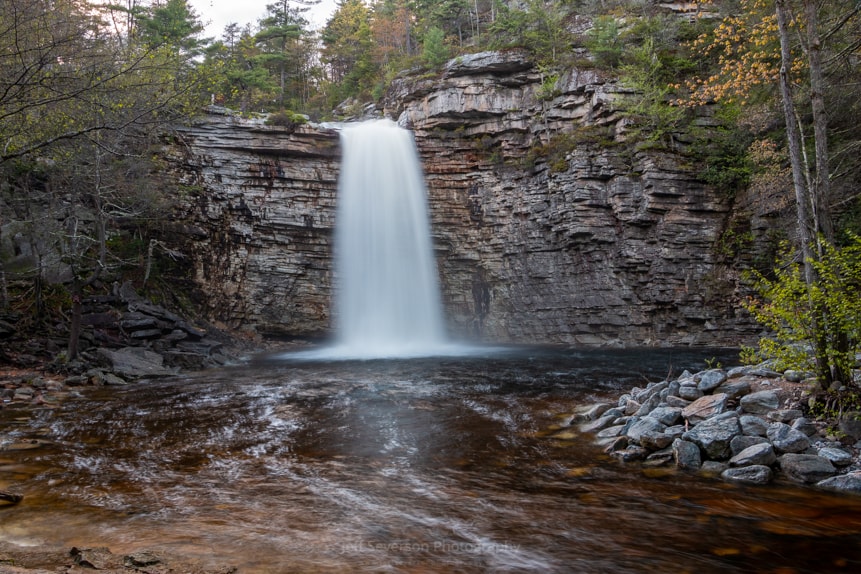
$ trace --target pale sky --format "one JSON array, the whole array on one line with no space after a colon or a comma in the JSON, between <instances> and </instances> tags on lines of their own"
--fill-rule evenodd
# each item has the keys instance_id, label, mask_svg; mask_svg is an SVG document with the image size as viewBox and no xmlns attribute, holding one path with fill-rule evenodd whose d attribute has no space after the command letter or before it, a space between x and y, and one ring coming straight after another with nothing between
<instances>
[{"instance_id":1,"label":"pale sky","mask_svg":"<svg viewBox=\"0 0 861 574\"><path fill-rule=\"evenodd\" d=\"M275 2L277 0L188 0L188 4L193 7L200 17L201 21L206 25L205 36L220 39L225 26L233 21L244 27L247 22L256 25L257 20L266 12L266 6ZM317 5L312 7L305 15L311 24L311 28L316 29L322 28L335 9L337 0L323 0Z\"/></svg>"}]
</instances>

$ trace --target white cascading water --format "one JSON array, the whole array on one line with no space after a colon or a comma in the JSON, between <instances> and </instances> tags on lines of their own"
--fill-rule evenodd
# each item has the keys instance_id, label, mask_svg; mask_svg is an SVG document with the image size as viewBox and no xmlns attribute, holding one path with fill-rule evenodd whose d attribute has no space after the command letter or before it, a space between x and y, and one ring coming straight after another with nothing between
<instances>
[{"instance_id":1,"label":"white cascading water","mask_svg":"<svg viewBox=\"0 0 861 574\"><path fill-rule=\"evenodd\" d=\"M436 268L432 250L426 191L421 168L412 134L389 120L377 120L346 127L340 132L343 155L338 187L335 247L336 292L335 309L337 342L334 350L337 355L360 358L423 356L441 352L446 342Z\"/></svg>"}]
</instances>

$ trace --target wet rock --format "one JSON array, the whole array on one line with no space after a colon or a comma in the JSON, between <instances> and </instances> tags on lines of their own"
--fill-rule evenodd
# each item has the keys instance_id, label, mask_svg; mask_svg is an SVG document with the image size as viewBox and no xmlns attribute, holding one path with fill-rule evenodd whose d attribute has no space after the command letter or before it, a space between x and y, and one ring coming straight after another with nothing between
<instances>
[{"instance_id":1,"label":"wet rock","mask_svg":"<svg viewBox=\"0 0 861 574\"><path fill-rule=\"evenodd\" d=\"M834 465L838 467L848 466L853 462L853 458L852 454L842 449L834 447L822 447L824 448L819 448L817 452L818 456L825 458L831 462Z\"/></svg>"},{"instance_id":2,"label":"wet rock","mask_svg":"<svg viewBox=\"0 0 861 574\"><path fill-rule=\"evenodd\" d=\"M824 489L861 494L861 471L856 471L842 475L831 477L816 483L816 486Z\"/></svg>"},{"instance_id":3,"label":"wet rock","mask_svg":"<svg viewBox=\"0 0 861 574\"><path fill-rule=\"evenodd\" d=\"M741 415L739 420L744 434L750 436L760 436L765 437L769 428L769 424L759 417L751 415Z\"/></svg>"},{"instance_id":4,"label":"wet rock","mask_svg":"<svg viewBox=\"0 0 861 574\"><path fill-rule=\"evenodd\" d=\"M731 454L731 440L742 433L737 413L728 412L704 421L683 435L684 439L698 445L709 459L727 459Z\"/></svg>"},{"instance_id":5,"label":"wet rock","mask_svg":"<svg viewBox=\"0 0 861 574\"><path fill-rule=\"evenodd\" d=\"M652 453L646 459L643 466L656 467L667 466L674 462L674 452L672 448L667 447Z\"/></svg>"},{"instance_id":6,"label":"wet rock","mask_svg":"<svg viewBox=\"0 0 861 574\"><path fill-rule=\"evenodd\" d=\"M799 453L805 451L811 446L808 437L803 433L790 427L784 423L772 423L769 427L766 436L773 445L776 451L780 453Z\"/></svg>"},{"instance_id":7,"label":"wet rock","mask_svg":"<svg viewBox=\"0 0 861 574\"><path fill-rule=\"evenodd\" d=\"M700 451L699 447L695 443L679 439L675 439L672 444L672 451L676 466L683 470L698 470L702 463Z\"/></svg>"},{"instance_id":8,"label":"wet rock","mask_svg":"<svg viewBox=\"0 0 861 574\"><path fill-rule=\"evenodd\" d=\"M701 373L698 375L699 381L697 386L699 390L706 394L710 393L716 389L727 380L727 375L725 371L721 369L712 369Z\"/></svg>"},{"instance_id":9,"label":"wet rock","mask_svg":"<svg viewBox=\"0 0 861 574\"><path fill-rule=\"evenodd\" d=\"M586 417L590 420L596 420L614 406L609 403L600 403L592 406L589 410L584 413Z\"/></svg>"},{"instance_id":10,"label":"wet rock","mask_svg":"<svg viewBox=\"0 0 861 574\"><path fill-rule=\"evenodd\" d=\"M627 436L619 436L608 445L605 447L604 452L608 454L625 449L629 446L629 442Z\"/></svg>"},{"instance_id":11,"label":"wet rock","mask_svg":"<svg viewBox=\"0 0 861 574\"><path fill-rule=\"evenodd\" d=\"M773 479L773 472L768 466L762 465L752 465L748 466L726 469L720 474L721 478L728 482L733 482L745 484L760 485L768 484Z\"/></svg>"},{"instance_id":12,"label":"wet rock","mask_svg":"<svg viewBox=\"0 0 861 574\"><path fill-rule=\"evenodd\" d=\"M642 447L643 446L652 450L656 450L663 449L671 445L674 440L672 436L662 432L648 431L641 432L639 441Z\"/></svg>"},{"instance_id":13,"label":"wet rock","mask_svg":"<svg viewBox=\"0 0 861 574\"><path fill-rule=\"evenodd\" d=\"M623 430L625 429L625 425L616 425L604 429L600 431L595 435L597 439L613 438L621 435Z\"/></svg>"},{"instance_id":14,"label":"wet rock","mask_svg":"<svg viewBox=\"0 0 861 574\"><path fill-rule=\"evenodd\" d=\"M696 400L682 410L681 415L692 424L697 424L704 420L711 418L726 411L727 403L727 397L724 393L723 394L707 395Z\"/></svg>"},{"instance_id":15,"label":"wet rock","mask_svg":"<svg viewBox=\"0 0 861 574\"><path fill-rule=\"evenodd\" d=\"M580 426L580 431L588 433L596 433L614 425L615 421L617 417L613 416L604 416L594 421L588 422Z\"/></svg>"},{"instance_id":16,"label":"wet rock","mask_svg":"<svg viewBox=\"0 0 861 574\"><path fill-rule=\"evenodd\" d=\"M822 481L836 474L837 470L830 461L825 458L815 455L789 453L783 455L778 458L779 465L782 472L793 481L805 483L814 483Z\"/></svg>"},{"instance_id":17,"label":"wet rock","mask_svg":"<svg viewBox=\"0 0 861 574\"><path fill-rule=\"evenodd\" d=\"M770 444L766 438L758 436L741 435L733 438L730 445L733 456L752 446L765 443Z\"/></svg>"},{"instance_id":18,"label":"wet rock","mask_svg":"<svg viewBox=\"0 0 861 574\"><path fill-rule=\"evenodd\" d=\"M632 462L645 460L650 453L649 450L641 446L634 445L630 445L623 450L621 450L610 453L611 456L623 462Z\"/></svg>"},{"instance_id":19,"label":"wet rock","mask_svg":"<svg viewBox=\"0 0 861 574\"><path fill-rule=\"evenodd\" d=\"M772 390L764 390L743 396L740 400L740 405L745 412L753 414L766 414L778 408L780 403L778 393Z\"/></svg>"},{"instance_id":20,"label":"wet rock","mask_svg":"<svg viewBox=\"0 0 861 574\"><path fill-rule=\"evenodd\" d=\"M763 465L768 466L776 462L777 457L771 444L767 442L753 445L743 450L729 460L730 467L742 467L758 465Z\"/></svg>"},{"instance_id":21,"label":"wet rock","mask_svg":"<svg viewBox=\"0 0 861 574\"><path fill-rule=\"evenodd\" d=\"M700 469L700 473L709 476L718 476L728 468L727 464L722 462L707 460L709 461L704 461Z\"/></svg>"}]
</instances>

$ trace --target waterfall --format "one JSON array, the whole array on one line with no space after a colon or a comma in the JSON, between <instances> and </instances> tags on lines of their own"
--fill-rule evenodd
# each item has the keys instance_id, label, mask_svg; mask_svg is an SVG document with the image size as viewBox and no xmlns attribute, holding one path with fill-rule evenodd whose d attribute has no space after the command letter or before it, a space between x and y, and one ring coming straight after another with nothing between
<instances>
[{"instance_id":1,"label":"waterfall","mask_svg":"<svg viewBox=\"0 0 861 574\"><path fill-rule=\"evenodd\" d=\"M336 353L350 357L405 357L437 354L446 344L436 267L431 243L426 191L421 168L412 134L389 120L377 120L345 127L341 132L343 156L338 185L338 201L335 238L335 305Z\"/></svg>"}]
</instances>

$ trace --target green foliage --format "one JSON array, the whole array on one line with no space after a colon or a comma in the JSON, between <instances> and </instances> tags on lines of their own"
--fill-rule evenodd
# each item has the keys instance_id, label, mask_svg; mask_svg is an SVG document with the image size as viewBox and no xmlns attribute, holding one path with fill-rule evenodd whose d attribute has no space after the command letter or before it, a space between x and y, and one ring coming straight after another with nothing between
<instances>
[{"instance_id":1,"label":"green foliage","mask_svg":"<svg viewBox=\"0 0 861 574\"><path fill-rule=\"evenodd\" d=\"M820 260L810 262L816 274L814 281L808 285L804 275L804 266L796 260L793 253L786 249L775 270L775 279L769 279L754 270L751 274L760 299L749 301L748 309L757 320L773 332L773 336L760 341L759 352L762 357L775 360L779 367L815 372L821 383L826 384L839 376L846 383L852 383L851 376L856 354L861 350L861 237L852 234L851 243L840 248L823 242Z\"/></svg>"},{"instance_id":2,"label":"green foliage","mask_svg":"<svg viewBox=\"0 0 861 574\"><path fill-rule=\"evenodd\" d=\"M296 113L289 110L283 110L269 115L265 121L266 125L269 125L285 127L293 129L300 125L307 123L308 119L305 115Z\"/></svg>"},{"instance_id":3,"label":"green foliage","mask_svg":"<svg viewBox=\"0 0 861 574\"><path fill-rule=\"evenodd\" d=\"M435 26L429 29L425 34L423 44L423 59L426 65L433 69L441 67L449 58L449 50L445 43L445 35L442 29Z\"/></svg>"},{"instance_id":4,"label":"green foliage","mask_svg":"<svg viewBox=\"0 0 861 574\"><path fill-rule=\"evenodd\" d=\"M600 16L594 20L593 26L587 34L585 45L595 59L598 66L604 68L613 69L621 63L623 46L617 21L613 16Z\"/></svg>"},{"instance_id":5,"label":"green foliage","mask_svg":"<svg viewBox=\"0 0 861 574\"><path fill-rule=\"evenodd\" d=\"M572 41L571 37L564 24L567 13L561 2L545 2L541 0L528 0L525 5L525 10L510 7L506 4L499 5L497 18L490 26L488 32L490 37L489 44L492 49L499 49L515 46L526 48L532 55L539 66L555 66L559 64L563 55L568 54Z\"/></svg>"}]
</instances>

